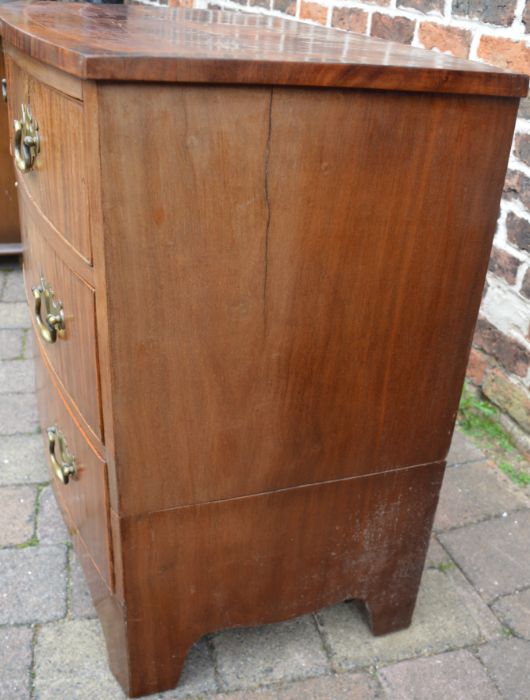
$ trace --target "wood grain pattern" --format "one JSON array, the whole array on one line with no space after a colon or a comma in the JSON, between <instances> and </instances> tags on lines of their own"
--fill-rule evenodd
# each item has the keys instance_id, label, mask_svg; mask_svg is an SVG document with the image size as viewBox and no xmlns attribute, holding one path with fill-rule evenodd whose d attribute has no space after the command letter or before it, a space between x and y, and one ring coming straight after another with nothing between
<instances>
[{"instance_id":1,"label":"wood grain pattern","mask_svg":"<svg viewBox=\"0 0 530 700\"><path fill-rule=\"evenodd\" d=\"M353 597L366 603L370 625L376 635L409 626L420 580L444 465L435 464L392 473L300 488L212 504L175 509L121 520L121 537L126 596L127 666L112 666L132 697L174 687L189 647L204 634L221 628L262 624L291 618Z\"/></svg>"},{"instance_id":2,"label":"wood grain pattern","mask_svg":"<svg viewBox=\"0 0 530 700\"><path fill-rule=\"evenodd\" d=\"M0 254L12 254L14 245L18 246L17 252L20 252L20 232L19 228L17 199L15 185L15 175L9 148L9 137L7 105L0 98ZM0 78L6 78L1 39L0 41Z\"/></svg>"},{"instance_id":3,"label":"wood grain pattern","mask_svg":"<svg viewBox=\"0 0 530 700\"><path fill-rule=\"evenodd\" d=\"M44 216L64 239L66 243L72 246L86 262L90 262L92 257L90 239L86 184L86 160L83 138L83 107L81 102L73 99L48 86L20 67L8 53L6 61L11 89L9 97L10 126L15 118L20 119L21 103L31 105L33 117L38 123L41 148L34 170L23 174L17 172L17 176L24 184Z\"/></svg>"},{"instance_id":4,"label":"wood grain pattern","mask_svg":"<svg viewBox=\"0 0 530 700\"><path fill-rule=\"evenodd\" d=\"M31 56L81 78L115 80L296 85L521 96L526 95L528 88L528 76L512 74L496 68L408 46L394 44L369 37L259 15L201 10L157 8L132 5L93 5L44 3L11 3L0 7L3 34L6 41Z\"/></svg>"},{"instance_id":5,"label":"wood grain pattern","mask_svg":"<svg viewBox=\"0 0 530 700\"><path fill-rule=\"evenodd\" d=\"M286 89L104 85L99 88L103 216L105 223L106 296L112 376L113 456L122 514L131 514L444 460L449 446L489 255L518 101L493 98ZM152 462L151 479L144 480L145 464ZM144 168L155 152L157 168ZM138 443L138 434L157 437ZM168 133L176 147L167 149Z\"/></svg>"},{"instance_id":6,"label":"wood grain pattern","mask_svg":"<svg viewBox=\"0 0 530 700\"><path fill-rule=\"evenodd\" d=\"M47 226L35 209L21 194L21 220L24 243L24 276L28 303L33 311L34 303L31 289L40 283L41 274L54 290L56 299L63 303L65 322L65 334L52 344L47 344L40 340L38 330L34 327L37 338L64 389L97 438L102 439L102 428L99 383L97 364L94 289L71 271L47 243L47 236L40 233Z\"/></svg>"},{"instance_id":7,"label":"wood grain pattern","mask_svg":"<svg viewBox=\"0 0 530 700\"><path fill-rule=\"evenodd\" d=\"M79 536L91 557L100 575L109 587L113 586L111 565L112 559L109 526L109 506L107 494L107 486L106 465L88 443L73 415L69 412L43 356L36 356L36 389L44 443L45 455L48 449L47 428L56 425L65 436L71 454L75 456L78 470L77 476L66 485L62 485L54 476L50 467L50 478L71 533Z\"/></svg>"}]
</instances>

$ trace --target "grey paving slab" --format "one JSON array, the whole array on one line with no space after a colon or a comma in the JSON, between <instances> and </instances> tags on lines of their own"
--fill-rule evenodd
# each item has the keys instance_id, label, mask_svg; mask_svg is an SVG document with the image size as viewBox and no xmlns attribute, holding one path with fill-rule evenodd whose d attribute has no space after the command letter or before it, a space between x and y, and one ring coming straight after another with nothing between
<instances>
[{"instance_id":1,"label":"grey paving slab","mask_svg":"<svg viewBox=\"0 0 530 700\"><path fill-rule=\"evenodd\" d=\"M456 429L454 433L449 452L446 459L448 465L461 464L469 462L484 460L485 456L483 452L470 441L460 430Z\"/></svg>"},{"instance_id":2,"label":"grey paving slab","mask_svg":"<svg viewBox=\"0 0 530 700\"><path fill-rule=\"evenodd\" d=\"M0 546L21 544L31 539L34 533L35 517L35 510L37 491L36 487L26 486L6 486L0 488Z\"/></svg>"},{"instance_id":3,"label":"grey paving slab","mask_svg":"<svg viewBox=\"0 0 530 700\"><path fill-rule=\"evenodd\" d=\"M70 599L69 605L70 611L73 617L91 619L97 616L81 566L73 548L70 551Z\"/></svg>"},{"instance_id":4,"label":"grey paving slab","mask_svg":"<svg viewBox=\"0 0 530 700\"><path fill-rule=\"evenodd\" d=\"M465 606L472 616L479 628L483 640L491 640L503 637L503 629L502 624L475 589L468 581L458 567L454 566L445 570L446 575L451 582Z\"/></svg>"},{"instance_id":5,"label":"grey paving slab","mask_svg":"<svg viewBox=\"0 0 530 700\"><path fill-rule=\"evenodd\" d=\"M218 689L215 679L215 670L212 655L206 638L203 638L196 644L192 648L188 654L177 688L171 691L160 694L160 698L166 700L182 700L206 695L209 696L216 693Z\"/></svg>"},{"instance_id":6,"label":"grey paving slab","mask_svg":"<svg viewBox=\"0 0 530 700\"><path fill-rule=\"evenodd\" d=\"M474 611L469 609L465 598L447 575L434 569L427 569L424 573L412 624L408 629L380 637L374 637L356 605L347 602L321 611L317 615L331 658L333 668L337 671L355 670L372 665L386 663L422 655L427 655L473 644L482 640L482 633Z\"/></svg>"},{"instance_id":7,"label":"grey paving slab","mask_svg":"<svg viewBox=\"0 0 530 700\"><path fill-rule=\"evenodd\" d=\"M479 657L506 700L527 700L530 696L530 641L512 638L490 643L480 648L478 652Z\"/></svg>"},{"instance_id":8,"label":"grey paving slab","mask_svg":"<svg viewBox=\"0 0 530 700\"><path fill-rule=\"evenodd\" d=\"M0 394L27 392L34 392L35 388L34 365L32 360L21 359L15 360L5 360L0 363Z\"/></svg>"},{"instance_id":9,"label":"grey paving slab","mask_svg":"<svg viewBox=\"0 0 530 700\"><path fill-rule=\"evenodd\" d=\"M13 359L21 357L23 352L25 331L17 329L5 330L0 329L0 360Z\"/></svg>"},{"instance_id":10,"label":"grey paving slab","mask_svg":"<svg viewBox=\"0 0 530 700\"><path fill-rule=\"evenodd\" d=\"M448 554L436 539L434 535L430 539L429 547L427 552L425 565L429 568L445 567L450 564L451 560Z\"/></svg>"},{"instance_id":11,"label":"grey paving slab","mask_svg":"<svg viewBox=\"0 0 530 700\"><path fill-rule=\"evenodd\" d=\"M261 685L302 679L323 674L329 671L329 664L313 618L310 615L293 620L276 624L250 628L228 630L213 636L218 674L223 690L232 690L249 689Z\"/></svg>"},{"instance_id":12,"label":"grey paving slab","mask_svg":"<svg viewBox=\"0 0 530 700\"><path fill-rule=\"evenodd\" d=\"M12 623L29 624L50 621L62 618L66 613L66 546L37 546L20 549L0 549L0 624Z\"/></svg>"},{"instance_id":13,"label":"grey paving slab","mask_svg":"<svg viewBox=\"0 0 530 700\"><path fill-rule=\"evenodd\" d=\"M434 523L435 530L445 530L461 526L529 506L529 501L522 491L511 487L492 462L484 460L483 461L456 466L452 469L446 470Z\"/></svg>"},{"instance_id":14,"label":"grey paving slab","mask_svg":"<svg viewBox=\"0 0 530 700\"><path fill-rule=\"evenodd\" d=\"M38 418L36 402L34 394L15 394L3 394L0 403L0 435L5 435L21 433L33 433L37 431L38 425Z\"/></svg>"},{"instance_id":15,"label":"grey paving slab","mask_svg":"<svg viewBox=\"0 0 530 700\"><path fill-rule=\"evenodd\" d=\"M31 646L33 631L30 627L1 627L0 632L0 700L27 700L30 696L30 682Z\"/></svg>"},{"instance_id":16,"label":"grey paving slab","mask_svg":"<svg viewBox=\"0 0 530 700\"><path fill-rule=\"evenodd\" d=\"M530 586L530 559L529 552L530 532L530 511L526 510L511 515L468 526L438 535L441 542L484 598L490 602L499 596L510 594L519 589Z\"/></svg>"},{"instance_id":17,"label":"grey paving slab","mask_svg":"<svg viewBox=\"0 0 530 700\"><path fill-rule=\"evenodd\" d=\"M6 302L24 302L26 297L24 287L22 270L19 268L5 272L5 281L1 297L1 301Z\"/></svg>"},{"instance_id":18,"label":"grey paving slab","mask_svg":"<svg viewBox=\"0 0 530 700\"><path fill-rule=\"evenodd\" d=\"M49 475L47 467L43 442L39 433L30 435L14 435L10 436L0 435L0 485L34 483L42 483L48 481Z\"/></svg>"},{"instance_id":19,"label":"grey paving slab","mask_svg":"<svg viewBox=\"0 0 530 700\"><path fill-rule=\"evenodd\" d=\"M41 544L51 544L68 542L70 538L59 509L51 486L46 486L42 491L40 495L39 506L39 511L37 521L37 536Z\"/></svg>"},{"instance_id":20,"label":"grey paving slab","mask_svg":"<svg viewBox=\"0 0 530 700\"><path fill-rule=\"evenodd\" d=\"M26 329L30 328L31 323L28 308L26 302L20 302L8 303L0 302L0 328L5 329L14 329L12 328Z\"/></svg>"},{"instance_id":21,"label":"grey paving slab","mask_svg":"<svg viewBox=\"0 0 530 700\"><path fill-rule=\"evenodd\" d=\"M517 635L530 641L530 588L499 599L493 604L493 609L501 621L506 625Z\"/></svg>"},{"instance_id":22,"label":"grey paving slab","mask_svg":"<svg viewBox=\"0 0 530 700\"><path fill-rule=\"evenodd\" d=\"M502 697L488 676L483 666L469 651L461 650L430 657L406 661L381 669L378 675L389 700L502 700Z\"/></svg>"},{"instance_id":23,"label":"grey paving slab","mask_svg":"<svg viewBox=\"0 0 530 700\"><path fill-rule=\"evenodd\" d=\"M42 626L38 632L35 650L35 700L122 700L126 697L109 669L104 642L99 622L95 620L70 620Z\"/></svg>"},{"instance_id":24,"label":"grey paving slab","mask_svg":"<svg viewBox=\"0 0 530 700\"><path fill-rule=\"evenodd\" d=\"M345 673L343 674L335 674L321 678L319 677L286 685L275 686L254 691L244 691L214 696L218 700L378 700L383 697L381 690L376 680L366 673L359 673L355 674Z\"/></svg>"}]
</instances>

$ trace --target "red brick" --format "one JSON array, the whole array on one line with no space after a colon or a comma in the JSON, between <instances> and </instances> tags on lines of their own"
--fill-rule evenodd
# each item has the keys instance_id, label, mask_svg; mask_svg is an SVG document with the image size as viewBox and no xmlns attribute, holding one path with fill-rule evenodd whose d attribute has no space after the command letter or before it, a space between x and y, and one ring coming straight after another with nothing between
<instances>
[{"instance_id":1,"label":"red brick","mask_svg":"<svg viewBox=\"0 0 530 700\"><path fill-rule=\"evenodd\" d=\"M415 9L426 14L430 12L438 12L439 14L443 14L444 8L444 0L397 0L397 6L405 8L410 8Z\"/></svg>"},{"instance_id":2,"label":"red brick","mask_svg":"<svg viewBox=\"0 0 530 700\"><path fill-rule=\"evenodd\" d=\"M302 2L300 8L300 19L313 21L325 25L327 20L327 7L311 2Z\"/></svg>"},{"instance_id":3,"label":"red brick","mask_svg":"<svg viewBox=\"0 0 530 700\"><path fill-rule=\"evenodd\" d=\"M530 397L528 391L522 386L511 381L499 368L490 371L487 375L482 388L483 393L493 402L512 417L525 431L530 432Z\"/></svg>"},{"instance_id":4,"label":"red brick","mask_svg":"<svg viewBox=\"0 0 530 700\"><path fill-rule=\"evenodd\" d=\"M479 351L474 348L472 348L470 355L466 372L467 377L474 385L479 386L482 384L485 373L489 365L488 358Z\"/></svg>"},{"instance_id":5,"label":"red brick","mask_svg":"<svg viewBox=\"0 0 530 700\"><path fill-rule=\"evenodd\" d=\"M507 199L512 200L518 197L525 207L530 208L530 178L521 172L511 170L513 171L508 171L504 187L504 195Z\"/></svg>"},{"instance_id":6,"label":"red brick","mask_svg":"<svg viewBox=\"0 0 530 700\"><path fill-rule=\"evenodd\" d=\"M358 33L365 33L367 28L368 14L362 10L358 9L342 8L334 8L333 11L331 24L334 27Z\"/></svg>"},{"instance_id":7,"label":"red brick","mask_svg":"<svg viewBox=\"0 0 530 700\"><path fill-rule=\"evenodd\" d=\"M502 0L501 2L492 0L453 0L452 7L453 14L457 16L480 20L484 22L501 26L510 26L513 22L516 3L516 0Z\"/></svg>"},{"instance_id":8,"label":"red brick","mask_svg":"<svg viewBox=\"0 0 530 700\"><path fill-rule=\"evenodd\" d=\"M505 279L508 283L513 285L515 282L518 268L521 263L519 260L506 251L495 247L494 246L490 259L488 267L489 271L499 277Z\"/></svg>"},{"instance_id":9,"label":"red brick","mask_svg":"<svg viewBox=\"0 0 530 700\"><path fill-rule=\"evenodd\" d=\"M498 360L501 365L508 371L522 377L526 376L530 362L530 352L516 340L507 336L490 323L485 318L480 318L475 329L474 344L481 349Z\"/></svg>"},{"instance_id":10,"label":"red brick","mask_svg":"<svg viewBox=\"0 0 530 700\"><path fill-rule=\"evenodd\" d=\"M424 47L428 49L435 48L444 53L450 53L456 57L467 58L469 54L469 50L471 42L471 32L453 27L448 27L432 22L422 22L419 29L419 38Z\"/></svg>"},{"instance_id":11,"label":"red brick","mask_svg":"<svg viewBox=\"0 0 530 700\"><path fill-rule=\"evenodd\" d=\"M413 38L415 25L413 21L404 17L392 17L375 12L372 18L371 36L380 38L405 44L410 44Z\"/></svg>"},{"instance_id":12,"label":"red brick","mask_svg":"<svg viewBox=\"0 0 530 700\"><path fill-rule=\"evenodd\" d=\"M499 67L509 69L516 72L520 72L530 74L530 49L523 40L516 42L505 38L482 35L478 49L478 57L482 59L486 62Z\"/></svg>"},{"instance_id":13,"label":"red brick","mask_svg":"<svg viewBox=\"0 0 530 700\"><path fill-rule=\"evenodd\" d=\"M524 277L523 280L521 288L521 294L530 299L530 267L526 272ZM530 333L529 336L530 338Z\"/></svg>"},{"instance_id":14,"label":"red brick","mask_svg":"<svg viewBox=\"0 0 530 700\"><path fill-rule=\"evenodd\" d=\"M510 212L507 217L506 221L507 237L509 241L523 251L530 252L530 222Z\"/></svg>"},{"instance_id":15,"label":"red brick","mask_svg":"<svg viewBox=\"0 0 530 700\"><path fill-rule=\"evenodd\" d=\"M530 134L520 134L516 136L514 152L517 157L526 164L530 165Z\"/></svg>"},{"instance_id":16,"label":"red brick","mask_svg":"<svg viewBox=\"0 0 530 700\"><path fill-rule=\"evenodd\" d=\"M191 8L193 7L193 0L168 0L168 4L170 7Z\"/></svg>"},{"instance_id":17,"label":"red brick","mask_svg":"<svg viewBox=\"0 0 530 700\"><path fill-rule=\"evenodd\" d=\"M522 21L525 27L525 32L530 32L530 3L528 0L526 1L524 11L523 9Z\"/></svg>"}]
</instances>

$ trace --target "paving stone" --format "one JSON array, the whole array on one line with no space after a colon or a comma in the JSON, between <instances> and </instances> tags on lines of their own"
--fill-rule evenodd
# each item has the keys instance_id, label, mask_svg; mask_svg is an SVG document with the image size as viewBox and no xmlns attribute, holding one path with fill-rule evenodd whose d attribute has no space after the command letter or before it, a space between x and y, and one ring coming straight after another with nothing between
<instances>
[{"instance_id":1,"label":"paving stone","mask_svg":"<svg viewBox=\"0 0 530 700\"><path fill-rule=\"evenodd\" d=\"M286 685L281 685L249 692L243 691L213 696L219 700L377 700L383 696L376 680L365 673L352 674L344 673L311 679Z\"/></svg>"},{"instance_id":2,"label":"paving stone","mask_svg":"<svg viewBox=\"0 0 530 700\"><path fill-rule=\"evenodd\" d=\"M38 427L38 416L35 396L32 394L4 394L0 403L0 435L7 435L19 433L35 433Z\"/></svg>"},{"instance_id":3,"label":"paving stone","mask_svg":"<svg viewBox=\"0 0 530 700\"><path fill-rule=\"evenodd\" d=\"M331 658L333 668L337 671L354 670L375 664L392 662L420 655L427 655L476 643L482 640L481 629L460 593L447 575L434 569L428 569L424 573L412 624L408 629L384 636L373 637L357 606L351 603L344 603L321 611L317 615Z\"/></svg>"},{"instance_id":4,"label":"paving stone","mask_svg":"<svg viewBox=\"0 0 530 700\"><path fill-rule=\"evenodd\" d=\"M24 343L24 337L25 331L21 330L14 329L10 330L0 330L0 360L12 359L20 357L22 355Z\"/></svg>"},{"instance_id":5,"label":"paving stone","mask_svg":"<svg viewBox=\"0 0 530 700\"><path fill-rule=\"evenodd\" d=\"M31 644L33 632L30 627L2 627L0 631L0 700L27 700L30 696L30 676L31 654Z\"/></svg>"},{"instance_id":6,"label":"paving stone","mask_svg":"<svg viewBox=\"0 0 530 700\"><path fill-rule=\"evenodd\" d=\"M31 323L28 308L26 302L17 302L15 303L0 303L0 328L5 329L12 329L16 328L25 329L30 328Z\"/></svg>"},{"instance_id":7,"label":"paving stone","mask_svg":"<svg viewBox=\"0 0 530 700\"><path fill-rule=\"evenodd\" d=\"M489 641L503 637L504 632L501 623L475 589L469 583L458 567L453 566L445 570L446 575L458 593L459 596L474 619L479 628L481 636L484 641Z\"/></svg>"},{"instance_id":8,"label":"paving stone","mask_svg":"<svg viewBox=\"0 0 530 700\"><path fill-rule=\"evenodd\" d=\"M307 616L281 623L250 628L228 630L213 636L219 677L224 690L239 690L277 682L286 682L321 675L330 669L314 620L311 616Z\"/></svg>"},{"instance_id":9,"label":"paving stone","mask_svg":"<svg viewBox=\"0 0 530 700\"><path fill-rule=\"evenodd\" d=\"M1 301L6 302L25 302L26 298L25 294L22 270L19 268L5 273L6 278L3 290Z\"/></svg>"},{"instance_id":10,"label":"paving stone","mask_svg":"<svg viewBox=\"0 0 530 700\"><path fill-rule=\"evenodd\" d=\"M480 648L478 652L480 658L502 694L508 700L528 700L530 693L529 671L530 665L530 641L512 638L490 643Z\"/></svg>"},{"instance_id":11,"label":"paving stone","mask_svg":"<svg viewBox=\"0 0 530 700\"><path fill-rule=\"evenodd\" d=\"M530 586L530 558L529 554L530 530L530 510L525 510L510 515L440 534L439 538L450 554L487 602L493 601L496 597L513 593L517 590Z\"/></svg>"},{"instance_id":12,"label":"paving stone","mask_svg":"<svg viewBox=\"0 0 530 700\"><path fill-rule=\"evenodd\" d=\"M493 609L502 622L510 628L515 634L530 641L530 588L499 599L493 606Z\"/></svg>"},{"instance_id":13,"label":"paving stone","mask_svg":"<svg viewBox=\"0 0 530 700\"><path fill-rule=\"evenodd\" d=\"M512 489L500 474L496 466L490 460L461 465L446 470L434 523L435 530L444 530L465 525L509 512L528 506L528 501L523 492Z\"/></svg>"},{"instance_id":14,"label":"paving stone","mask_svg":"<svg viewBox=\"0 0 530 700\"><path fill-rule=\"evenodd\" d=\"M57 504L53 491L51 486L47 486L42 491L40 496L37 529L37 533L38 539L41 544L51 544L68 542L70 538Z\"/></svg>"},{"instance_id":15,"label":"paving stone","mask_svg":"<svg viewBox=\"0 0 530 700\"><path fill-rule=\"evenodd\" d=\"M406 661L385 668L379 671L380 681L389 699L398 700L502 700L501 696L489 678L483 666L469 651L461 650L430 657Z\"/></svg>"},{"instance_id":16,"label":"paving stone","mask_svg":"<svg viewBox=\"0 0 530 700\"><path fill-rule=\"evenodd\" d=\"M21 544L32 538L34 531L34 519L37 488L28 486L0 487L0 546Z\"/></svg>"},{"instance_id":17,"label":"paving stone","mask_svg":"<svg viewBox=\"0 0 530 700\"><path fill-rule=\"evenodd\" d=\"M100 626L98 620L73 620L45 625L38 632L35 650L35 700L122 700L126 697L109 669L106 651Z\"/></svg>"},{"instance_id":18,"label":"paving stone","mask_svg":"<svg viewBox=\"0 0 530 700\"><path fill-rule=\"evenodd\" d=\"M480 461L485 459L484 453L471 442L460 430L456 429L454 433L450 449L446 459L448 465L461 464L469 462Z\"/></svg>"},{"instance_id":19,"label":"paving stone","mask_svg":"<svg viewBox=\"0 0 530 700\"><path fill-rule=\"evenodd\" d=\"M38 433L31 435L18 435L6 436L0 435L0 485L12 484L37 483L47 482L49 478L42 439Z\"/></svg>"},{"instance_id":20,"label":"paving stone","mask_svg":"<svg viewBox=\"0 0 530 700\"><path fill-rule=\"evenodd\" d=\"M19 549L0 549L0 624L13 623L25 624L52 621L63 617L66 613L66 547L56 546L38 546Z\"/></svg>"},{"instance_id":21,"label":"paving stone","mask_svg":"<svg viewBox=\"0 0 530 700\"><path fill-rule=\"evenodd\" d=\"M96 613L81 565L73 549L70 552L70 574L71 578L70 593L70 610L74 618L84 618L88 619L97 617Z\"/></svg>"},{"instance_id":22,"label":"paving stone","mask_svg":"<svg viewBox=\"0 0 530 700\"><path fill-rule=\"evenodd\" d=\"M188 654L177 688L162 694L158 697L165 700L183 700L187 698L197 698L198 696L211 695L217 691L213 659L208 644L207 639L203 638L196 644L192 648Z\"/></svg>"},{"instance_id":23,"label":"paving stone","mask_svg":"<svg viewBox=\"0 0 530 700\"><path fill-rule=\"evenodd\" d=\"M0 362L0 394L27 392L35 392L35 384L34 365L32 360L8 360Z\"/></svg>"},{"instance_id":24,"label":"paving stone","mask_svg":"<svg viewBox=\"0 0 530 700\"><path fill-rule=\"evenodd\" d=\"M427 553L425 566L428 568L432 568L443 567L450 564L451 560L448 554L436 539L434 535L430 539L429 547Z\"/></svg>"}]
</instances>

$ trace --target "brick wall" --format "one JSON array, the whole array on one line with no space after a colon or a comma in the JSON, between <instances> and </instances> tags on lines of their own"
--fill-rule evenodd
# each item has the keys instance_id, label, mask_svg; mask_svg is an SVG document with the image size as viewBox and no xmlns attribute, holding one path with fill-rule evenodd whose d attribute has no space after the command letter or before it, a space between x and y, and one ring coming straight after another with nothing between
<instances>
[{"instance_id":1,"label":"brick wall","mask_svg":"<svg viewBox=\"0 0 530 700\"><path fill-rule=\"evenodd\" d=\"M530 74L530 0L213 0L169 0L170 5L222 8L280 16L369 35L489 63ZM515 435L526 451L530 452L530 108L529 97L521 105L484 297L468 371L468 378L502 409L504 423Z\"/></svg>"}]
</instances>

